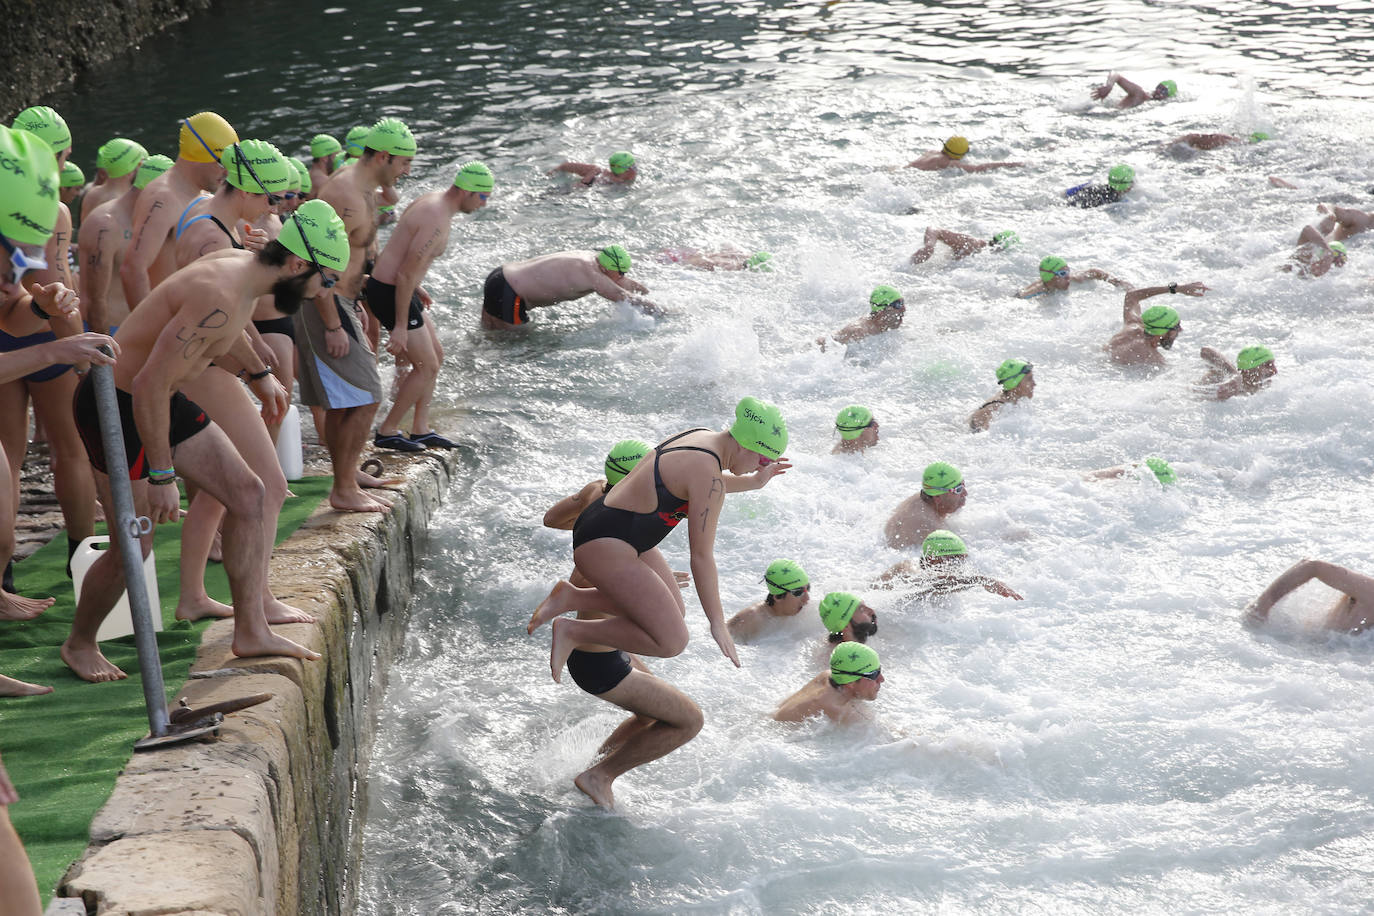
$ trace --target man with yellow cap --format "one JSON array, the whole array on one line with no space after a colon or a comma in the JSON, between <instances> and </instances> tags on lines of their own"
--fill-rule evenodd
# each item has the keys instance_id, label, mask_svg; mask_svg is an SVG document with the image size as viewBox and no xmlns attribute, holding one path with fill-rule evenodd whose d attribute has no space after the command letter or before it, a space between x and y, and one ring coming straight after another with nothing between
<instances>
[{"instance_id":1,"label":"man with yellow cap","mask_svg":"<svg viewBox=\"0 0 1374 916\"><path fill-rule=\"evenodd\" d=\"M855 642L842 642L831 651L827 670L820 673L801 689L783 701L772 716L779 722L800 722L817 715L824 715L834 721L843 723L862 717L860 703L873 701L885 681L877 652L865 645Z\"/></svg>"},{"instance_id":2,"label":"man with yellow cap","mask_svg":"<svg viewBox=\"0 0 1374 916\"><path fill-rule=\"evenodd\" d=\"M97 168L95 182L83 197L81 211L81 225L85 227L88 218L99 206L124 194L132 187L138 168L147 156L147 150L140 144L125 138L113 138L97 151Z\"/></svg>"},{"instance_id":3,"label":"man with yellow cap","mask_svg":"<svg viewBox=\"0 0 1374 916\"><path fill-rule=\"evenodd\" d=\"M909 163L906 167L926 171L937 171L949 168L953 168L972 173L989 171L1000 168L1024 166L1025 163L1005 161L970 164L961 161L970 149L969 141L961 136L953 136L947 139L940 150L928 152Z\"/></svg>"},{"instance_id":4,"label":"man with yellow cap","mask_svg":"<svg viewBox=\"0 0 1374 916\"><path fill-rule=\"evenodd\" d=\"M133 237L120 268L120 278L129 308L134 308L160 283L175 270L175 229L182 214L202 193L214 191L225 174L220 158L225 148L238 141L238 135L225 119L212 112L202 112L181 120L178 155L171 169L150 181L139 198L132 219Z\"/></svg>"}]
</instances>

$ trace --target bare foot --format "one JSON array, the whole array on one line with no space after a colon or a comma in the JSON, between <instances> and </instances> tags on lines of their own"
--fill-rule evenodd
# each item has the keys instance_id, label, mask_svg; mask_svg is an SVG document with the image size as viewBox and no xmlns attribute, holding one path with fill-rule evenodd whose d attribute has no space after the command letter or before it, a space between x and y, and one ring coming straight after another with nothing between
<instances>
[{"instance_id":1,"label":"bare foot","mask_svg":"<svg viewBox=\"0 0 1374 916\"><path fill-rule=\"evenodd\" d=\"M126 673L108 661L94 644L87 648L71 648L70 639L59 648L60 655L65 664L81 679L95 683L108 682L127 678Z\"/></svg>"},{"instance_id":2,"label":"bare foot","mask_svg":"<svg viewBox=\"0 0 1374 916\"><path fill-rule=\"evenodd\" d=\"M550 661L553 680L557 683L561 683L561 674L571 653L577 646L565 633L567 621L563 619L555 619L552 624L552 643Z\"/></svg>"},{"instance_id":3,"label":"bare foot","mask_svg":"<svg viewBox=\"0 0 1374 916\"><path fill-rule=\"evenodd\" d=\"M22 681L0 674L0 696L7 697L13 697L43 695L53 692L53 687L34 684Z\"/></svg>"},{"instance_id":4,"label":"bare foot","mask_svg":"<svg viewBox=\"0 0 1374 916\"><path fill-rule=\"evenodd\" d=\"M320 660L320 654L293 641L270 631L261 639L254 639L236 630L231 647L234 655L242 658L251 657L286 656L309 660Z\"/></svg>"},{"instance_id":5,"label":"bare foot","mask_svg":"<svg viewBox=\"0 0 1374 916\"><path fill-rule=\"evenodd\" d=\"M223 559L222 536L221 530L217 529L214 536L207 558L210 561L222 563Z\"/></svg>"},{"instance_id":6,"label":"bare foot","mask_svg":"<svg viewBox=\"0 0 1374 916\"><path fill-rule=\"evenodd\" d=\"M329 499L331 507L340 511L363 512L384 512L390 509L389 505L384 504L359 491L352 492L332 490Z\"/></svg>"},{"instance_id":7,"label":"bare foot","mask_svg":"<svg viewBox=\"0 0 1374 916\"><path fill-rule=\"evenodd\" d=\"M8 592L0 591L0 619L9 620L27 620L35 618L55 602L55 598L29 598Z\"/></svg>"},{"instance_id":8,"label":"bare foot","mask_svg":"<svg viewBox=\"0 0 1374 916\"><path fill-rule=\"evenodd\" d=\"M406 481L404 477L390 477L380 478L360 470L355 473L355 480L360 487L377 489L404 485Z\"/></svg>"},{"instance_id":9,"label":"bare foot","mask_svg":"<svg viewBox=\"0 0 1374 916\"><path fill-rule=\"evenodd\" d=\"M575 586L566 580L558 580L547 595L540 603L535 610L527 626L527 633L531 634L539 627L566 612L573 609L570 602L575 594Z\"/></svg>"},{"instance_id":10,"label":"bare foot","mask_svg":"<svg viewBox=\"0 0 1374 916\"><path fill-rule=\"evenodd\" d=\"M614 801L611 781L602 779L593 768L587 770L575 777L574 782L575 786L592 800L597 805L608 810L614 810Z\"/></svg>"},{"instance_id":11,"label":"bare foot","mask_svg":"<svg viewBox=\"0 0 1374 916\"><path fill-rule=\"evenodd\" d=\"M268 595L264 601L264 610L268 624L302 623L313 624L317 623L317 619L310 614L285 604L274 596Z\"/></svg>"},{"instance_id":12,"label":"bare foot","mask_svg":"<svg viewBox=\"0 0 1374 916\"><path fill-rule=\"evenodd\" d=\"M234 613L233 607L210 598L207 594L197 599L189 598L183 594L179 599L175 613L175 619L180 620L194 621L209 617L220 618L232 617Z\"/></svg>"}]
</instances>

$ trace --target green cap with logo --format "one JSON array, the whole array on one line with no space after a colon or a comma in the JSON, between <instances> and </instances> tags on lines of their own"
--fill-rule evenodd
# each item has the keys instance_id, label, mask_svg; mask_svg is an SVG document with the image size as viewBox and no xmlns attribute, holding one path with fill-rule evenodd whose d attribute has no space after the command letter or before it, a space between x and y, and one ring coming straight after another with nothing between
<instances>
[{"instance_id":1,"label":"green cap with logo","mask_svg":"<svg viewBox=\"0 0 1374 916\"><path fill-rule=\"evenodd\" d=\"M628 273L632 266L632 262L629 254L623 246L617 244L613 244L604 247L597 252L597 262L608 271L623 273Z\"/></svg>"},{"instance_id":2,"label":"green cap with logo","mask_svg":"<svg viewBox=\"0 0 1374 916\"><path fill-rule=\"evenodd\" d=\"M146 187L152 180L170 169L174 164L172 159L162 154L153 154L144 159L135 176L134 187L140 189Z\"/></svg>"},{"instance_id":3,"label":"green cap with logo","mask_svg":"<svg viewBox=\"0 0 1374 916\"><path fill-rule=\"evenodd\" d=\"M735 412L735 420L729 433L742 448L775 460L781 457L788 441L787 427L778 407L753 397L745 397L738 402Z\"/></svg>"},{"instance_id":4,"label":"green cap with logo","mask_svg":"<svg viewBox=\"0 0 1374 916\"><path fill-rule=\"evenodd\" d=\"M60 187L64 189L76 187L80 187L85 184L85 177L83 171L74 163L69 161L64 164L60 174Z\"/></svg>"},{"instance_id":5,"label":"green cap with logo","mask_svg":"<svg viewBox=\"0 0 1374 916\"><path fill-rule=\"evenodd\" d=\"M122 177L135 171L148 154L146 148L134 141L124 138L114 138L102 145L97 152L97 168L103 169L110 178Z\"/></svg>"},{"instance_id":6,"label":"green cap with logo","mask_svg":"<svg viewBox=\"0 0 1374 916\"><path fill-rule=\"evenodd\" d=\"M891 307L905 305L901 292L889 285L879 285L871 292L869 301L871 308L871 313L876 313Z\"/></svg>"},{"instance_id":7,"label":"green cap with logo","mask_svg":"<svg viewBox=\"0 0 1374 916\"><path fill-rule=\"evenodd\" d=\"M775 597L779 597L790 591L804 588L809 585L809 578L803 568L793 560L787 559L776 559L768 566L763 580L766 584L768 592Z\"/></svg>"},{"instance_id":8,"label":"green cap with logo","mask_svg":"<svg viewBox=\"0 0 1374 916\"><path fill-rule=\"evenodd\" d=\"M330 135L321 133L316 135L311 139L309 147L312 158L320 158L333 155L341 151L342 146L338 140Z\"/></svg>"},{"instance_id":9,"label":"green cap with logo","mask_svg":"<svg viewBox=\"0 0 1374 916\"><path fill-rule=\"evenodd\" d=\"M1148 457L1143 461L1153 473L1161 484L1166 486L1177 482L1177 474L1168 462L1161 458L1155 457Z\"/></svg>"},{"instance_id":10,"label":"green cap with logo","mask_svg":"<svg viewBox=\"0 0 1374 916\"><path fill-rule=\"evenodd\" d=\"M1049 283L1062 271L1067 276L1068 264L1064 258L1057 256L1046 256L1040 263L1038 269L1042 282Z\"/></svg>"},{"instance_id":11,"label":"green cap with logo","mask_svg":"<svg viewBox=\"0 0 1374 916\"><path fill-rule=\"evenodd\" d=\"M955 556L966 556L968 552L964 541L956 534L946 529L937 529L926 536L922 544L921 552L923 558L939 558Z\"/></svg>"},{"instance_id":12,"label":"green cap with logo","mask_svg":"<svg viewBox=\"0 0 1374 916\"><path fill-rule=\"evenodd\" d=\"M1130 165L1118 164L1110 169L1108 173L1108 186L1121 193L1127 191L1132 187L1135 180L1135 170Z\"/></svg>"},{"instance_id":13,"label":"green cap with logo","mask_svg":"<svg viewBox=\"0 0 1374 916\"><path fill-rule=\"evenodd\" d=\"M1012 390L1019 386L1026 376L1030 374L1033 368L1030 362L1025 360L1012 358L1004 361L996 370L996 379L1004 390Z\"/></svg>"},{"instance_id":14,"label":"green cap with logo","mask_svg":"<svg viewBox=\"0 0 1374 916\"><path fill-rule=\"evenodd\" d=\"M1141 323L1146 333L1151 336L1163 336L1181 324L1181 320L1177 311L1167 306L1153 306L1145 311L1141 316Z\"/></svg>"},{"instance_id":15,"label":"green cap with logo","mask_svg":"<svg viewBox=\"0 0 1374 916\"><path fill-rule=\"evenodd\" d=\"M924 469L922 480L922 493L933 497L950 492L963 483L963 477L960 471L951 464L944 462L933 462Z\"/></svg>"},{"instance_id":16,"label":"green cap with logo","mask_svg":"<svg viewBox=\"0 0 1374 916\"><path fill-rule=\"evenodd\" d=\"M233 143L226 147L221 156L221 164L226 170L226 182L232 187L254 194L277 194L287 190L294 171L283 154L272 144L266 141L249 139Z\"/></svg>"},{"instance_id":17,"label":"green cap with logo","mask_svg":"<svg viewBox=\"0 0 1374 916\"><path fill-rule=\"evenodd\" d=\"M1238 355L1236 363L1239 370L1251 370L1273 361L1275 357L1272 351L1267 347L1260 345L1254 345L1242 349Z\"/></svg>"},{"instance_id":18,"label":"green cap with logo","mask_svg":"<svg viewBox=\"0 0 1374 916\"><path fill-rule=\"evenodd\" d=\"M832 651L830 659L830 677L837 684L842 685L852 683L859 680L866 675L872 675L881 672L880 659L876 651L866 645L855 642L842 642Z\"/></svg>"},{"instance_id":19,"label":"green cap with logo","mask_svg":"<svg viewBox=\"0 0 1374 916\"><path fill-rule=\"evenodd\" d=\"M621 175L635 167L636 161L631 152L627 151L619 151L612 154L609 158L609 165L612 172L617 175Z\"/></svg>"},{"instance_id":20,"label":"green cap with logo","mask_svg":"<svg viewBox=\"0 0 1374 916\"><path fill-rule=\"evenodd\" d=\"M828 593L819 604L818 611L821 620L827 631L833 634L842 632L850 622L861 603L859 598L851 593L837 591Z\"/></svg>"},{"instance_id":21,"label":"green cap with logo","mask_svg":"<svg viewBox=\"0 0 1374 916\"><path fill-rule=\"evenodd\" d=\"M626 439L618 442L608 452L604 465L604 472L608 484L613 485L621 481L633 468L641 460L648 454L651 448L647 443L636 439Z\"/></svg>"},{"instance_id":22,"label":"green cap with logo","mask_svg":"<svg viewBox=\"0 0 1374 916\"><path fill-rule=\"evenodd\" d=\"M25 130L12 130L0 125L0 234L14 243L44 245L52 235L57 218L59 201L59 175L55 157L49 145L39 137Z\"/></svg>"},{"instance_id":23,"label":"green cap with logo","mask_svg":"<svg viewBox=\"0 0 1374 916\"><path fill-rule=\"evenodd\" d=\"M277 240L293 254L323 269L331 269L340 273L346 270L350 257L349 241L346 227L332 206L323 200L316 199L305 202L285 219Z\"/></svg>"},{"instance_id":24,"label":"green cap with logo","mask_svg":"<svg viewBox=\"0 0 1374 916\"><path fill-rule=\"evenodd\" d=\"M472 161L463 165L456 174L453 185L461 190L479 193L490 193L494 187L494 177L489 167L480 162Z\"/></svg>"},{"instance_id":25,"label":"green cap with logo","mask_svg":"<svg viewBox=\"0 0 1374 916\"><path fill-rule=\"evenodd\" d=\"M1012 230L1003 230L994 234L990 242L990 246L1005 250L1020 244L1020 239L1018 234Z\"/></svg>"},{"instance_id":26,"label":"green cap with logo","mask_svg":"<svg viewBox=\"0 0 1374 916\"><path fill-rule=\"evenodd\" d=\"M869 408L858 405L851 405L842 409L836 417L836 427L843 440L856 440L873 421L873 412Z\"/></svg>"},{"instance_id":27,"label":"green cap with logo","mask_svg":"<svg viewBox=\"0 0 1374 916\"><path fill-rule=\"evenodd\" d=\"M53 108L46 106L34 106L24 110L16 117L11 125L12 129L27 131L36 135L47 144L55 156L60 154L72 145L72 135L65 121Z\"/></svg>"},{"instance_id":28,"label":"green cap with logo","mask_svg":"<svg viewBox=\"0 0 1374 916\"><path fill-rule=\"evenodd\" d=\"M295 158L287 160L298 174L300 181L299 191L307 194L311 192L313 187L313 182L310 176L308 166L300 160Z\"/></svg>"},{"instance_id":29,"label":"green cap with logo","mask_svg":"<svg viewBox=\"0 0 1374 916\"><path fill-rule=\"evenodd\" d=\"M381 118L370 128L365 141L365 147L397 156L410 157L416 155L417 147L415 139L407 125L395 118Z\"/></svg>"},{"instance_id":30,"label":"green cap with logo","mask_svg":"<svg viewBox=\"0 0 1374 916\"><path fill-rule=\"evenodd\" d=\"M766 251L758 251L753 254L746 260L745 265L746 269L769 272L773 270L771 263L773 255Z\"/></svg>"}]
</instances>

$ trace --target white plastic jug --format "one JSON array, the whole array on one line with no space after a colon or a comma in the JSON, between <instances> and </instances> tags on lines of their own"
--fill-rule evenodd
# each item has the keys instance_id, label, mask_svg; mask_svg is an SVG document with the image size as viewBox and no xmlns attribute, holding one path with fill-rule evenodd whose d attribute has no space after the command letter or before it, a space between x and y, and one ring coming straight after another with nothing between
<instances>
[{"instance_id":1,"label":"white plastic jug","mask_svg":"<svg viewBox=\"0 0 1374 916\"><path fill-rule=\"evenodd\" d=\"M285 478L289 481L300 480L303 475L303 454L300 417L298 406L291 404L282 422L276 445L277 456Z\"/></svg>"},{"instance_id":2,"label":"white plastic jug","mask_svg":"<svg viewBox=\"0 0 1374 916\"><path fill-rule=\"evenodd\" d=\"M93 536L82 541L71 560L74 590L79 603L85 575L92 565L108 548L109 536ZM134 632L127 591L125 591L98 630L97 641L104 641L130 635ZM163 631L163 626L155 563L155 552L150 552L144 561L144 576L156 631Z\"/></svg>"}]
</instances>

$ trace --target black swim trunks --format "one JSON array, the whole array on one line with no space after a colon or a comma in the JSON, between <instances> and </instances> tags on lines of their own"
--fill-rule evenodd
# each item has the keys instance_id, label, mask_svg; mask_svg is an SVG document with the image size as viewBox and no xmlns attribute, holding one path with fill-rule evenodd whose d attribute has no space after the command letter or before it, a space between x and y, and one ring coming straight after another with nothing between
<instances>
[{"instance_id":1,"label":"black swim trunks","mask_svg":"<svg viewBox=\"0 0 1374 916\"><path fill-rule=\"evenodd\" d=\"M73 399L73 409L77 427L93 467L103 473L108 473L100 430L94 387L91 376L87 375L79 384ZM115 389L120 416L130 480L147 478L149 469L144 447L134 419L132 395L120 389ZM174 392L170 398L169 423L169 445L174 447L207 427L212 422L203 409L179 392Z\"/></svg>"},{"instance_id":2,"label":"black swim trunks","mask_svg":"<svg viewBox=\"0 0 1374 916\"><path fill-rule=\"evenodd\" d=\"M520 325L528 322L528 312L523 300L509 284L504 277L503 268L499 267L490 273L485 282L483 308L486 313L508 324Z\"/></svg>"},{"instance_id":3,"label":"black swim trunks","mask_svg":"<svg viewBox=\"0 0 1374 916\"><path fill-rule=\"evenodd\" d=\"M279 317L274 319L253 320L253 324L260 334L274 333L284 335L290 338L294 341L295 337L293 319L289 317Z\"/></svg>"},{"instance_id":4,"label":"black swim trunks","mask_svg":"<svg viewBox=\"0 0 1374 916\"><path fill-rule=\"evenodd\" d=\"M395 307L396 286L384 283L370 276L366 280L366 300L369 308L373 314L388 331L393 330L396 322ZM424 325L421 301L418 290L412 293L407 321L407 329L414 330Z\"/></svg>"},{"instance_id":5,"label":"black swim trunks","mask_svg":"<svg viewBox=\"0 0 1374 916\"><path fill-rule=\"evenodd\" d=\"M576 684L587 693L594 695L603 694L618 686L633 670L626 652L618 650L595 652L573 649L567 661L567 669Z\"/></svg>"}]
</instances>

